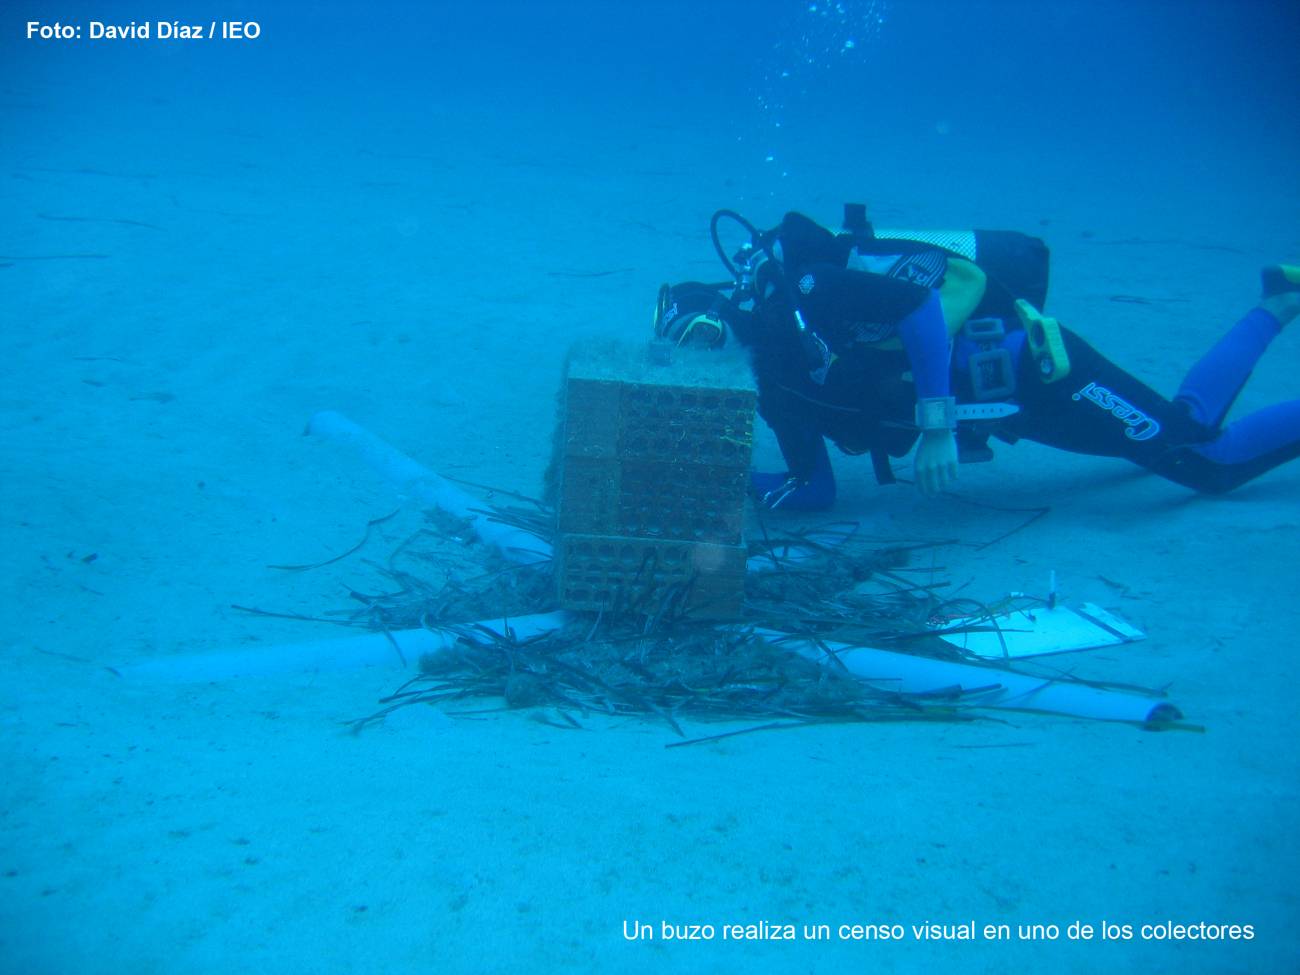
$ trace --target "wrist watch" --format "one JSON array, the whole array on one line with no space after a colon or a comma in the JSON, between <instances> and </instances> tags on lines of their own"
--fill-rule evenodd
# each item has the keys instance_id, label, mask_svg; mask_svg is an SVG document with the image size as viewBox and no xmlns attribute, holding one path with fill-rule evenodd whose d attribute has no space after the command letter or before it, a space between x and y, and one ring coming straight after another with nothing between
<instances>
[{"instance_id":1,"label":"wrist watch","mask_svg":"<svg viewBox=\"0 0 1300 975\"><path fill-rule=\"evenodd\" d=\"M954 396L918 399L915 410L915 421L918 428L924 432L956 429L956 402Z\"/></svg>"}]
</instances>

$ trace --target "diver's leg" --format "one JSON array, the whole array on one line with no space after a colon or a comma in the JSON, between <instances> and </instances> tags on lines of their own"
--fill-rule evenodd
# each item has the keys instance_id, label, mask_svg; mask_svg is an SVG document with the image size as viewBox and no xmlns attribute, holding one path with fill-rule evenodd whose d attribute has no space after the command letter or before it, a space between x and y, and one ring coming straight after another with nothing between
<instances>
[{"instance_id":1,"label":"diver's leg","mask_svg":"<svg viewBox=\"0 0 1300 975\"><path fill-rule=\"evenodd\" d=\"M788 472L778 474L751 472L751 489L760 504L771 509L807 512L827 510L833 506L836 496L836 483L826 443L822 436L818 436L809 444L814 460L813 469L800 475Z\"/></svg>"},{"instance_id":2,"label":"diver's leg","mask_svg":"<svg viewBox=\"0 0 1300 975\"><path fill-rule=\"evenodd\" d=\"M1244 386L1256 364L1282 327L1277 318L1261 308L1255 308L1236 324L1190 370L1175 397L1175 401L1185 407L1193 418L1211 428L1219 426Z\"/></svg>"},{"instance_id":3,"label":"diver's leg","mask_svg":"<svg viewBox=\"0 0 1300 975\"><path fill-rule=\"evenodd\" d=\"M1022 410L1005 424L1009 434L1072 452L1121 458L1152 469L1171 448L1208 441L1215 433L1196 421L1182 407L1173 403L1098 352L1078 335L1063 327L1062 336L1071 366L1068 375L1052 383L1042 383L1031 356L1021 355L1016 399Z\"/></svg>"},{"instance_id":4,"label":"diver's leg","mask_svg":"<svg viewBox=\"0 0 1300 975\"><path fill-rule=\"evenodd\" d=\"M1300 312L1300 293L1292 291L1268 296L1241 320L1191 369L1175 397L1175 401L1183 405L1194 419L1212 428L1218 428L1248 379L1256 363L1282 328Z\"/></svg>"},{"instance_id":5,"label":"diver's leg","mask_svg":"<svg viewBox=\"0 0 1300 975\"><path fill-rule=\"evenodd\" d=\"M1193 489L1210 493L1225 493L1286 462L1300 457L1300 400L1294 400L1258 410L1227 426L1211 441L1174 450L1153 468L1157 473Z\"/></svg>"},{"instance_id":6,"label":"diver's leg","mask_svg":"<svg viewBox=\"0 0 1300 975\"><path fill-rule=\"evenodd\" d=\"M1125 458L1186 487L1209 493L1224 493L1300 455L1300 400L1283 403L1253 413L1223 429L1201 422L1185 403L1169 401L1099 353L1075 333L1061 329L1071 365L1070 374L1055 383L1041 383L1028 356L1021 357L1017 398L1022 410L1008 422L1008 433L1073 452ZM1300 314L1300 295L1294 292L1267 299L1234 329L1240 342L1230 350L1239 364L1249 357L1248 340L1262 341L1261 350L1283 325ZM1254 362L1253 357L1219 409L1225 411ZM1227 367L1202 370L1210 386L1227 374ZM1211 352L1193 372L1184 388L1192 384Z\"/></svg>"}]
</instances>

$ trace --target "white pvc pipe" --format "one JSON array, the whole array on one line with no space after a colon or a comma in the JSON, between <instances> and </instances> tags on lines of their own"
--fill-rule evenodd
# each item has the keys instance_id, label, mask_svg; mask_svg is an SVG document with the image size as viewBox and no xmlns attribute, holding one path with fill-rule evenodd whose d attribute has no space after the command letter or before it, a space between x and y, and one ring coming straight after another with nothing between
<instances>
[{"instance_id":1,"label":"white pvc pipe","mask_svg":"<svg viewBox=\"0 0 1300 975\"><path fill-rule=\"evenodd\" d=\"M111 668L121 676L136 679L174 683L214 682L243 677L348 670L379 666L395 668L416 663L422 655L438 653L452 647L458 638L454 632L414 629L386 633L374 632L348 637L269 647L150 659ZM507 620L490 620L466 626L481 626L503 635L507 628L517 637L523 639L557 629L564 624L566 617L562 611L524 616Z\"/></svg>"},{"instance_id":2,"label":"white pvc pipe","mask_svg":"<svg viewBox=\"0 0 1300 975\"><path fill-rule=\"evenodd\" d=\"M1086 685L869 648L829 643L826 647L853 676L883 690L914 694L926 694L952 690L979 691L958 706L1043 711L1095 719L1140 722L1182 717L1176 708L1162 699L1099 689ZM427 654L435 654L453 647L457 638L453 632L416 629L265 648L249 649L141 661L112 669L123 677L178 683L209 682L252 676L357 669L373 666L400 667L404 658L408 664ZM503 635L507 626L516 637L524 639L561 628L568 618L563 611L475 623ZM757 634L787 646L808 657L834 667L825 651L809 641L794 640L779 632L759 630Z\"/></svg>"},{"instance_id":3,"label":"white pvc pipe","mask_svg":"<svg viewBox=\"0 0 1300 975\"><path fill-rule=\"evenodd\" d=\"M359 452L367 464L400 491L414 495L423 503L469 521L476 535L485 543L495 546L506 558L517 562L528 563L550 559L552 554L549 544L531 533L516 527L495 522L481 512L483 503L336 411L324 411L313 415L305 432L352 446Z\"/></svg>"},{"instance_id":4,"label":"white pvc pipe","mask_svg":"<svg viewBox=\"0 0 1300 975\"><path fill-rule=\"evenodd\" d=\"M840 643L825 643L826 651L810 642L785 639L781 642L807 657L832 666L827 650L835 655L846 670L856 678L883 690L922 695L951 689L980 692L960 706L1041 711L1097 719L1144 723L1156 720L1181 718L1179 710L1163 699L1097 688L1085 684L1036 677L1000 669L971 665ZM762 632L768 639L782 639L782 633Z\"/></svg>"}]
</instances>

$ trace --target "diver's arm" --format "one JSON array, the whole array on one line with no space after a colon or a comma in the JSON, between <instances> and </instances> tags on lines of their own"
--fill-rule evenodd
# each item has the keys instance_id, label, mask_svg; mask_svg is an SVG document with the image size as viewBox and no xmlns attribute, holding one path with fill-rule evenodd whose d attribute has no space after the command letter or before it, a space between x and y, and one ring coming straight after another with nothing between
<instances>
[{"instance_id":1,"label":"diver's arm","mask_svg":"<svg viewBox=\"0 0 1300 975\"><path fill-rule=\"evenodd\" d=\"M931 290L921 305L899 322L898 331L908 357L916 389L918 425L923 430L913 463L917 486L927 495L940 494L957 476L957 451L953 429L944 417L952 415L944 406L952 404L949 379L949 359L948 330L938 292Z\"/></svg>"}]
</instances>

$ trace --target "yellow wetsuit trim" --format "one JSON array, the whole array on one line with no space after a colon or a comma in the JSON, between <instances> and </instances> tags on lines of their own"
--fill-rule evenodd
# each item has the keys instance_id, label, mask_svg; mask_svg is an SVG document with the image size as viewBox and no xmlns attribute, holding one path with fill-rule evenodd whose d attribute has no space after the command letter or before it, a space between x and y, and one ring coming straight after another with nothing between
<instances>
[{"instance_id":1,"label":"yellow wetsuit trim","mask_svg":"<svg viewBox=\"0 0 1300 975\"><path fill-rule=\"evenodd\" d=\"M944 281L939 290L939 294L949 337L955 336L962 328L968 318L983 298L987 284L986 274L975 264L960 258L949 256ZM873 346L883 350L897 350L903 347L900 338L890 338Z\"/></svg>"},{"instance_id":2,"label":"yellow wetsuit trim","mask_svg":"<svg viewBox=\"0 0 1300 975\"><path fill-rule=\"evenodd\" d=\"M1026 343L1033 358L1043 383L1055 382L1069 375L1070 363L1059 323L1056 319L1045 315L1024 299L1015 301L1015 311L1026 333Z\"/></svg>"},{"instance_id":3,"label":"yellow wetsuit trim","mask_svg":"<svg viewBox=\"0 0 1300 975\"><path fill-rule=\"evenodd\" d=\"M940 289L940 298L950 338L958 333L985 295L987 283L986 274L976 265L964 259L949 257L944 281Z\"/></svg>"}]
</instances>

